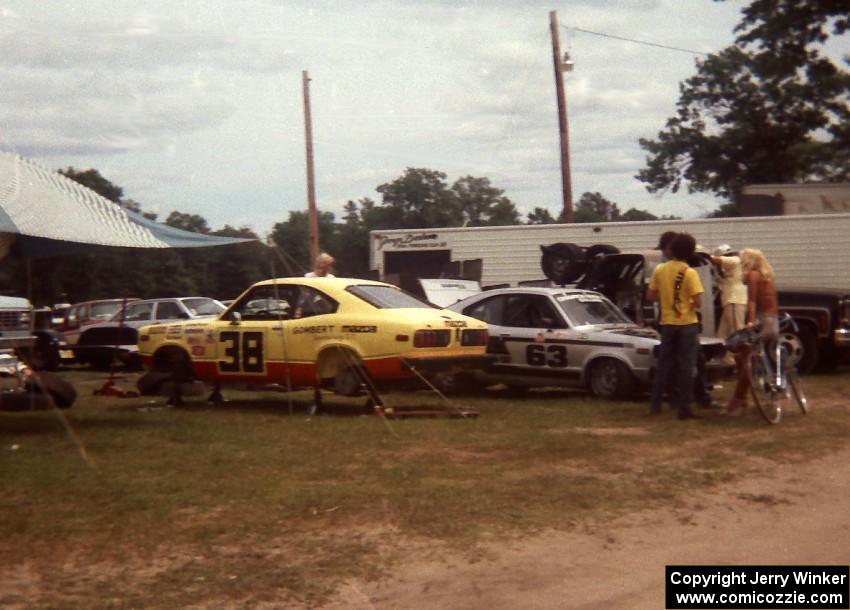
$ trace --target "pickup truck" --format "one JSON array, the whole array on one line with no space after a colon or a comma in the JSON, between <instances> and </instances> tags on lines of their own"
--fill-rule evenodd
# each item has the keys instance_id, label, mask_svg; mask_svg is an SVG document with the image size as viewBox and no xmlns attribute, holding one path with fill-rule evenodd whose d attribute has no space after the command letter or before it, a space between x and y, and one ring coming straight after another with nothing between
<instances>
[{"instance_id":1,"label":"pickup truck","mask_svg":"<svg viewBox=\"0 0 850 610\"><path fill-rule=\"evenodd\" d=\"M795 320L799 328L799 348L801 352L798 363L798 368L805 373L818 366L825 368L850 358L850 292L826 288L801 290L787 289L780 287L778 291L780 311L788 312Z\"/></svg>"},{"instance_id":2,"label":"pickup truck","mask_svg":"<svg viewBox=\"0 0 850 610\"><path fill-rule=\"evenodd\" d=\"M42 410L55 407L64 408L70 407L76 398L76 392L73 386L58 376L47 372L35 372L31 356L36 354L40 338L34 327L35 315L33 307L27 299L13 296L0 296L0 411Z\"/></svg>"}]
</instances>

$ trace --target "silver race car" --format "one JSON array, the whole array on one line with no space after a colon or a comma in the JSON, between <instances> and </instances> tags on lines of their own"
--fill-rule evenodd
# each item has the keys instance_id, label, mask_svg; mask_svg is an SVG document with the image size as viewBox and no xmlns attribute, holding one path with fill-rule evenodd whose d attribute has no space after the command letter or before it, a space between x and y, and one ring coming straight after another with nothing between
<instances>
[{"instance_id":1,"label":"silver race car","mask_svg":"<svg viewBox=\"0 0 850 610\"><path fill-rule=\"evenodd\" d=\"M454 378L456 385L501 383L516 387L545 386L587 387L596 396L613 399L628 398L648 388L652 378L660 336L655 330L639 326L633 322L605 296L593 291L569 288L523 287L489 290L454 303L448 309L488 322L490 333L489 353L501 357L482 370L465 373L466 377ZM720 377L725 369L721 360L725 347L720 339L700 338L709 379Z\"/></svg>"}]
</instances>

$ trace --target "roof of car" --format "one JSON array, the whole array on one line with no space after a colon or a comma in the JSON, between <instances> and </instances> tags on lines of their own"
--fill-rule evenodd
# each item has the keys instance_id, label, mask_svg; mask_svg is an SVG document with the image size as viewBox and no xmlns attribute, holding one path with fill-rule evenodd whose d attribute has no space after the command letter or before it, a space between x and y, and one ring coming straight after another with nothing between
<instances>
[{"instance_id":1,"label":"roof of car","mask_svg":"<svg viewBox=\"0 0 850 610\"><path fill-rule=\"evenodd\" d=\"M531 286L500 288L484 291L478 294L467 297L446 307L453 310L460 304L464 306L472 301L494 295L507 294L532 294L555 295L561 294L574 295L591 295L595 297L606 298L597 291L576 288L572 287L553 287Z\"/></svg>"},{"instance_id":2,"label":"roof of car","mask_svg":"<svg viewBox=\"0 0 850 610\"><path fill-rule=\"evenodd\" d=\"M599 296L599 292L571 287L564 287L554 286L550 287L536 286L520 286L518 287L502 288L484 291L482 294L521 293L556 294L589 294Z\"/></svg>"},{"instance_id":3,"label":"roof of car","mask_svg":"<svg viewBox=\"0 0 850 610\"><path fill-rule=\"evenodd\" d=\"M365 285L392 286L386 283L372 280L354 278L328 277L300 277L291 277L273 278L258 282L253 285L272 285L276 283L297 284L312 286L324 286L333 289L343 289L348 286L353 285Z\"/></svg>"}]
</instances>

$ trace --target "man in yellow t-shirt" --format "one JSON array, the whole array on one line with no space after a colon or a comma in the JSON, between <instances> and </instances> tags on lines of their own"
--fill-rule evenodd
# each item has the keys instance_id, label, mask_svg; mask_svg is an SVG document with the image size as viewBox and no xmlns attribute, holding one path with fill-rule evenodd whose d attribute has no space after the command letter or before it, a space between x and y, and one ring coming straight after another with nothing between
<instances>
[{"instance_id":1,"label":"man in yellow t-shirt","mask_svg":"<svg viewBox=\"0 0 850 610\"><path fill-rule=\"evenodd\" d=\"M693 398L693 385L699 347L699 321L697 313L702 304L703 287L695 270L685 262L695 252L696 242L689 233L681 233L672 240L670 247L671 260L657 266L653 273L647 293L648 300L659 300L661 312L660 328L661 340L651 395L651 413L659 413L670 373L675 362L678 377L673 385L677 388L676 396L679 419L693 419L697 417L691 409Z\"/></svg>"}]
</instances>

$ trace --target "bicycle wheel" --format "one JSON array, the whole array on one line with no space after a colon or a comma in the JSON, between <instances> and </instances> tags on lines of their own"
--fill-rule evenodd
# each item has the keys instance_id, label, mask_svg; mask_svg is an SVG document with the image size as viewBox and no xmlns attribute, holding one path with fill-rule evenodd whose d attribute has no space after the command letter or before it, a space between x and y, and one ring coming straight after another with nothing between
<instances>
[{"instance_id":1,"label":"bicycle wheel","mask_svg":"<svg viewBox=\"0 0 850 610\"><path fill-rule=\"evenodd\" d=\"M772 424L778 424L782 416L781 393L774 390L771 372L766 368L761 352L752 355L751 360L750 376L751 384L750 389L755 403L765 420Z\"/></svg>"},{"instance_id":2,"label":"bicycle wheel","mask_svg":"<svg viewBox=\"0 0 850 610\"><path fill-rule=\"evenodd\" d=\"M795 368L791 368L786 374L788 385L792 396L804 415L809 413L809 407L807 399L803 391L799 376Z\"/></svg>"}]
</instances>

